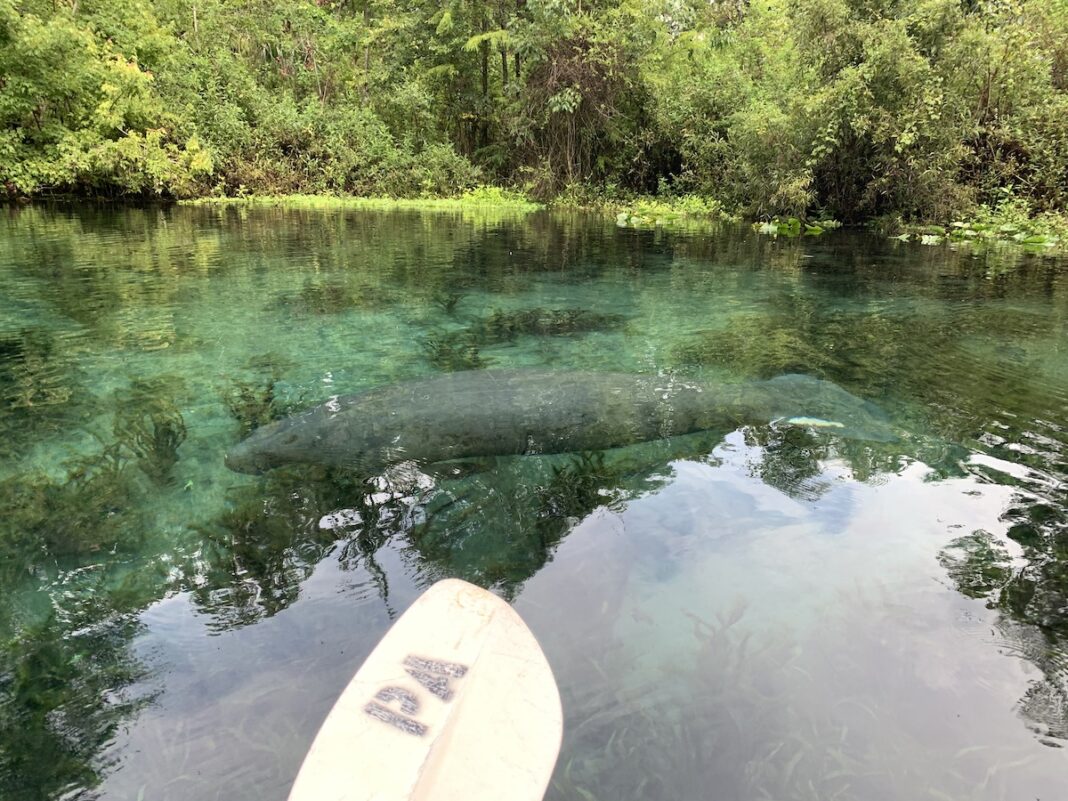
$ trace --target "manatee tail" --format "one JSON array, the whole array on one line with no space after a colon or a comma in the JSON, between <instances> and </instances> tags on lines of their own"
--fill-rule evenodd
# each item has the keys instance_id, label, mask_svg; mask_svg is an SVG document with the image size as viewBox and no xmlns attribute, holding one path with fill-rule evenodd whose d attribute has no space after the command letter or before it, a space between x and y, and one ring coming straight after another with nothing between
<instances>
[{"instance_id":1,"label":"manatee tail","mask_svg":"<svg viewBox=\"0 0 1068 801\"><path fill-rule=\"evenodd\" d=\"M895 441L897 437L887 413L878 405L858 397L832 382L802 374L785 374L764 382L774 416L794 424L825 429L837 435L853 439L884 442Z\"/></svg>"}]
</instances>

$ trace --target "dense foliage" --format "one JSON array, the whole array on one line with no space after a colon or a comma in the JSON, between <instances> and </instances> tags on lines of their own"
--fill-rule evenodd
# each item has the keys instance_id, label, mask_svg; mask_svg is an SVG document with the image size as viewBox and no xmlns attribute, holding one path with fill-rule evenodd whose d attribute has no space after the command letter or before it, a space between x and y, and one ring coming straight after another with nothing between
<instances>
[{"instance_id":1,"label":"dense foliage","mask_svg":"<svg viewBox=\"0 0 1068 801\"><path fill-rule=\"evenodd\" d=\"M1037 213L1068 209L1068 0L514 0L485 2L402 0L0 0L0 179L10 196L57 192L180 197L216 194L315 192L417 196L450 194L480 183L512 183L541 198L569 190L610 196L627 192L705 195L750 216L829 214L848 221L890 214L909 219L941 219L1010 201Z\"/></svg>"}]
</instances>

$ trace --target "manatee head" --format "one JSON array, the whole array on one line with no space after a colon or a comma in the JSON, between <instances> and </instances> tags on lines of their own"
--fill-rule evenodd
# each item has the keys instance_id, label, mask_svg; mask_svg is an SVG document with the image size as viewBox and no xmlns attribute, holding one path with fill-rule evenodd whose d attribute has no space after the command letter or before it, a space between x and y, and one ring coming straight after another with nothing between
<instances>
[{"instance_id":1,"label":"manatee head","mask_svg":"<svg viewBox=\"0 0 1068 801\"><path fill-rule=\"evenodd\" d=\"M887 442L896 441L898 437L886 412L876 404L853 395L832 382L800 374L786 374L764 382L774 416L793 423L823 429L838 436L866 441Z\"/></svg>"},{"instance_id":2,"label":"manatee head","mask_svg":"<svg viewBox=\"0 0 1068 801\"><path fill-rule=\"evenodd\" d=\"M246 439L232 447L226 454L225 463L228 468L237 472L252 474L259 474L278 466L291 463L313 461L314 446L302 420L302 414L262 426L251 433Z\"/></svg>"}]
</instances>

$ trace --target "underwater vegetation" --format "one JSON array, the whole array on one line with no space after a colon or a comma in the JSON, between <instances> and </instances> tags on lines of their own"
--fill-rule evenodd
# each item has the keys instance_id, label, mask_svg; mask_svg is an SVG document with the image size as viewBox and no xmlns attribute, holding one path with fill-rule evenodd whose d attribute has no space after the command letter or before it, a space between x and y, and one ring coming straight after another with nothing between
<instances>
[{"instance_id":1,"label":"underwater vegetation","mask_svg":"<svg viewBox=\"0 0 1068 801\"><path fill-rule=\"evenodd\" d=\"M760 447L760 459L750 467L753 476L793 498L809 500L815 500L830 490L830 483L821 478L824 472L823 463L835 453L830 438L820 436L802 426L761 426L745 428L745 437L747 445Z\"/></svg>"},{"instance_id":2,"label":"underwater vegetation","mask_svg":"<svg viewBox=\"0 0 1068 801\"><path fill-rule=\"evenodd\" d=\"M915 645L908 633L894 631L885 618L888 599L853 590L828 609L827 625L838 632L820 644L748 625L749 606L742 598L699 613L683 608L691 635L665 659L649 648L661 619L623 602L610 603L580 642L584 658L568 664L561 686L565 713L564 743L546 801L671 801L706 798L817 801L864 801L920 797L1012 801L1014 781L1026 773L1029 760L1014 748L984 747L946 754L939 741L961 724L950 721L933 721L931 731L916 732L894 707L902 687L923 684L925 669L915 664ZM865 692L873 670L880 673L883 694ZM1042 685L1022 703L1045 703L1049 688ZM832 687L814 678L811 671L834 679Z\"/></svg>"},{"instance_id":3,"label":"underwater vegetation","mask_svg":"<svg viewBox=\"0 0 1068 801\"><path fill-rule=\"evenodd\" d=\"M5 568L15 573L28 571L55 558L76 558L100 551L134 547L143 537L144 500L159 486L169 482L179 458L178 450L188 434L181 413L168 396L157 393L175 388L175 379L168 377L147 381L138 381L112 398L117 409L110 438L94 432L98 445L95 449L71 454L59 472L50 475L38 470L18 473L0 482L0 496L9 512L0 519L0 547ZM152 487L145 487L138 473L150 479Z\"/></svg>"},{"instance_id":4,"label":"underwater vegetation","mask_svg":"<svg viewBox=\"0 0 1068 801\"><path fill-rule=\"evenodd\" d=\"M278 406L275 394L275 380L259 383L248 381L234 381L232 387L224 394L224 401L230 414L239 424L242 438L258 428L284 416Z\"/></svg>"},{"instance_id":5,"label":"underwater vegetation","mask_svg":"<svg viewBox=\"0 0 1068 801\"><path fill-rule=\"evenodd\" d=\"M1008 583L1012 574L1011 559L1005 546L989 532L977 531L954 540L939 553L939 562L945 570L959 592L971 598L984 598Z\"/></svg>"},{"instance_id":6,"label":"underwater vegetation","mask_svg":"<svg viewBox=\"0 0 1068 801\"><path fill-rule=\"evenodd\" d=\"M222 393L222 399L230 414L240 425L240 437L245 437L259 427L288 416L303 404L303 397L285 400L279 396L278 386L285 370L293 366L288 360L273 353L266 353L253 358L246 367L253 377L246 379L234 379Z\"/></svg>"},{"instance_id":7,"label":"underwater vegetation","mask_svg":"<svg viewBox=\"0 0 1068 801\"><path fill-rule=\"evenodd\" d=\"M66 475L58 478L39 472L23 473L0 482L0 504L8 511L0 522L0 549L5 577L12 579L33 572L38 564L57 558L135 546L142 535L138 532L137 485L129 469L129 456L121 445L113 444L69 463Z\"/></svg>"},{"instance_id":8,"label":"underwater vegetation","mask_svg":"<svg viewBox=\"0 0 1068 801\"><path fill-rule=\"evenodd\" d=\"M319 316L339 314L354 309L380 309L395 303L394 294L385 289L363 282L350 283L343 280L319 280L307 279L298 293L280 298L275 304L276 308L298 316L313 315Z\"/></svg>"},{"instance_id":9,"label":"underwater vegetation","mask_svg":"<svg viewBox=\"0 0 1068 801\"><path fill-rule=\"evenodd\" d=\"M188 436L183 416L171 397L182 390L182 380L168 375L156 379L135 381L128 390L118 393L116 399L118 408L113 427L114 441L134 458L139 469L156 484L165 484L171 479L172 471L179 459L178 449Z\"/></svg>"},{"instance_id":10,"label":"underwater vegetation","mask_svg":"<svg viewBox=\"0 0 1068 801\"><path fill-rule=\"evenodd\" d=\"M756 636L745 628L746 604L739 602L711 616L685 612L691 621L692 645L669 663L640 666L641 654L614 633L611 617L621 615L620 608L610 613L586 648L590 655L580 677L570 677L563 707L594 711L578 719L565 721L565 741L547 799L597 801L665 801L708 797L708 787L716 787L715 797L728 799L857 798L847 792L851 772L863 770L861 760L843 751L844 726L828 716L819 720L796 721L796 729L782 723L792 712L788 689L775 677L788 674L798 660L794 644ZM787 739L763 740L769 733L797 732ZM645 677L629 686L612 678L620 676ZM772 677L766 674L768 664L775 666ZM798 788L809 788L799 795L792 790Z\"/></svg>"},{"instance_id":11,"label":"underwater vegetation","mask_svg":"<svg viewBox=\"0 0 1068 801\"><path fill-rule=\"evenodd\" d=\"M529 336L542 337L569 336L596 331L617 329L627 322L627 318L621 315L574 308L536 308L510 310L496 309L484 317L472 319L465 328L453 330L434 330L420 340L421 349L429 362L441 371L456 371L483 368L493 363L481 354L481 348L514 342L519 337ZM446 313L453 314L455 310L454 304ZM453 296L447 296L445 302L450 302Z\"/></svg>"},{"instance_id":12,"label":"underwater vegetation","mask_svg":"<svg viewBox=\"0 0 1068 801\"><path fill-rule=\"evenodd\" d=\"M259 382L235 380L230 388L224 395L224 401L232 417L239 423L241 437L246 436L259 427L287 416L293 409L293 404L282 402L276 395L277 378L273 376Z\"/></svg>"},{"instance_id":13,"label":"underwater vegetation","mask_svg":"<svg viewBox=\"0 0 1068 801\"><path fill-rule=\"evenodd\" d=\"M671 361L680 367L744 365L747 373L755 377L768 378L787 373L801 373L825 378L831 367L837 364L837 358L833 351L821 347L819 341L808 338L794 327L770 325L766 314L742 314L732 317L726 329L691 333L672 349Z\"/></svg>"},{"instance_id":14,"label":"underwater vegetation","mask_svg":"<svg viewBox=\"0 0 1068 801\"><path fill-rule=\"evenodd\" d=\"M599 509L620 513L628 501L661 487L668 474L666 466L671 457L699 453L707 439L703 437L678 437L670 454L668 445L643 445L603 452L541 456L502 457L488 462L479 468L438 483L435 492L424 498L405 541L423 565L436 565L444 574L459 577L514 598L524 583L550 560L557 546L584 519ZM502 540L500 531L510 532Z\"/></svg>"},{"instance_id":15,"label":"underwater vegetation","mask_svg":"<svg viewBox=\"0 0 1068 801\"><path fill-rule=\"evenodd\" d=\"M430 333L420 339L420 347L427 361L436 368L444 372L455 372L469 370L482 369L492 364L492 360L482 356L480 352L481 343L469 330L449 331L438 330Z\"/></svg>"},{"instance_id":16,"label":"underwater vegetation","mask_svg":"<svg viewBox=\"0 0 1068 801\"><path fill-rule=\"evenodd\" d=\"M187 437L187 430L182 415L176 407L171 406L140 414L120 414L116 421L116 436L125 441L127 447L137 459L137 466L157 484L164 484L171 480L173 469L179 458L177 450Z\"/></svg>"},{"instance_id":17,"label":"underwater vegetation","mask_svg":"<svg viewBox=\"0 0 1068 801\"><path fill-rule=\"evenodd\" d=\"M603 507L615 511L622 511L626 497L621 485L627 474L622 464L617 460L609 464L603 451L577 454L561 465L552 465L549 481L537 489L537 526L546 547L556 544L571 528L596 509Z\"/></svg>"},{"instance_id":18,"label":"underwater vegetation","mask_svg":"<svg viewBox=\"0 0 1068 801\"><path fill-rule=\"evenodd\" d=\"M626 323L627 319L624 315L599 312L577 308L539 308L508 310L496 309L487 316L472 323L468 330L480 343L495 344L511 341L520 336L565 336L596 331L617 329Z\"/></svg>"},{"instance_id":19,"label":"underwater vegetation","mask_svg":"<svg viewBox=\"0 0 1068 801\"><path fill-rule=\"evenodd\" d=\"M64 350L45 332L28 328L16 334L0 337L0 386L3 390L4 406L9 409L29 409L68 403L74 390L66 374L69 365L63 357Z\"/></svg>"},{"instance_id":20,"label":"underwater vegetation","mask_svg":"<svg viewBox=\"0 0 1068 801\"><path fill-rule=\"evenodd\" d=\"M96 398L90 393L78 390L85 376L78 362L78 348L69 343L60 342L54 333L36 329L25 329L18 332L0 337L0 455L17 456L44 437L59 434L97 410Z\"/></svg>"},{"instance_id":21,"label":"underwater vegetation","mask_svg":"<svg viewBox=\"0 0 1068 801\"><path fill-rule=\"evenodd\" d=\"M451 316L455 315L458 309L459 304L465 296L465 294L457 291L440 290L432 295L431 302L445 314Z\"/></svg>"}]
</instances>

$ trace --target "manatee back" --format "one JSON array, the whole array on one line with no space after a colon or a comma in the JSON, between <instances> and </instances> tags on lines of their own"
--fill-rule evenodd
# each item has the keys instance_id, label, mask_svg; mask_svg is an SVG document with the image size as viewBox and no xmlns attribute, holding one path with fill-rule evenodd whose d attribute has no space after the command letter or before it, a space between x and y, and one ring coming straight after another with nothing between
<instances>
[{"instance_id":1,"label":"manatee back","mask_svg":"<svg viewBox=\"0 0 1068 801\"><path fill-rule=\"evenodd\" d=\"M565 452L602 449L694 430L696 388L659 377L613 373L496 370L460 372L388 386L346 399L346 440L366 439L366 428L371 428L387 462L408 459L435 461L478 456Z\"/></svg>"},{"instance_id":2,"label":"manatee back","mask_svg":"<svg viewBox=\"0 0 1068 801\"><path fill-rule=\"evenodd\" d=\"M385 386L359 394L336 398L288 419L261 428L232 450L227 462L235 469L252 472L295 461L376 472L389 464L410 460L427 463L472 457L600 450L707 429L738 417L739 403L729 403L721 392L676 377L594 372L498 370L451 373Z\"/></svg>"}]
</instances>

